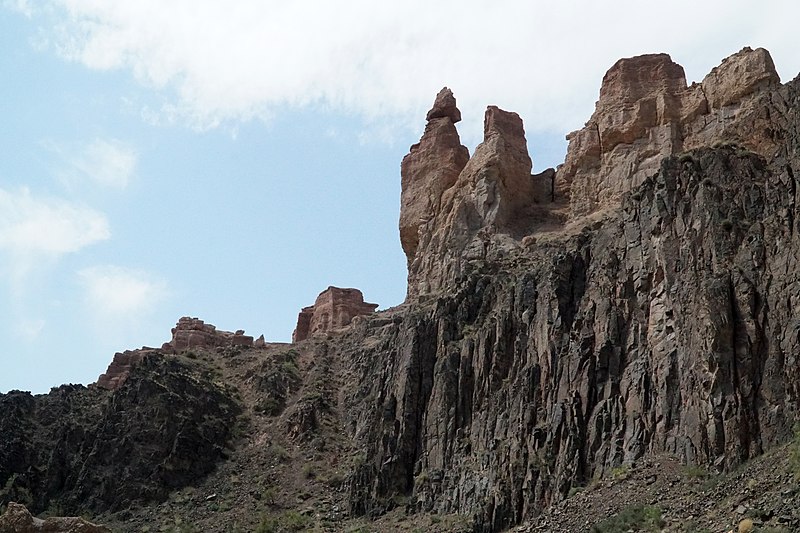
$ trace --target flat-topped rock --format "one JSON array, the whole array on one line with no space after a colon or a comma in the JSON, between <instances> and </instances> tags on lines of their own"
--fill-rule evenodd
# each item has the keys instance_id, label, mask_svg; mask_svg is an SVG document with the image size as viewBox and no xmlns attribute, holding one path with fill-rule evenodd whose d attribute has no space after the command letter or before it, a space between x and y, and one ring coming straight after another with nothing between
<instances>
[{"instance_id":1,"label":"flat-topped rock","mask_svg":"<svg viewBox=\"0 0 800 533\"><path fill-rule=\"evenodd\" d=\"M233 332L218 330L214 325L208 324L198 318L182 317L172 330L172 340L162 345L162 350L172 353L179 352L194 348L202 348L211 349L219 347L232 346L253 347L254 341L252 336L245 335L244 330Z\"/></svg>"},{"instance_id":2,"label":"flat-topped rock","mask_svg":"<svg viewBox=\"0 0 800 533\"><path fill-rule=\"evenodd\" d=\"M330 286L317 297L314 305L302 309L299 314L296 328L292 336L292 342L299 342L313 335L348 326L354 317L373 313L377 309L378 304L364 302L363 295L360 290L353 288L341 288Z\"/></svg>"},{"instance_id":3,"label":"flat-topped rock","mask_svg":"<svg viewBox=\"0 0 800 533\"><path fill-rule=\"evenodd\" d=\"M569 146L565 161L556 178L555 195L569 200L572 216L580 216L618 204L621 195L640 184L657 170L664 157L717 142L735 142L766 157L772 156L777 141L770 136L770 109L777 105L764 96L779 85L779 79L768 51L762 49L745 48L725 59L700 82L687 86L683 68L665 54L651 54L618 60L604 76L595 110L585 127L568 135Z\"/></svg>"}]
</instances>

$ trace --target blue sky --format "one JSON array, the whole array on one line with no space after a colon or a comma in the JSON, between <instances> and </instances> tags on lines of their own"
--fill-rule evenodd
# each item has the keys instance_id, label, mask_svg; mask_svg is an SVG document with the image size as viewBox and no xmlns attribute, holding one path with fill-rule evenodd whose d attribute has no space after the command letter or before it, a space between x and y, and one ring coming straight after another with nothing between
<instances>
[{"instance_id":1,"label":"blue sky","mask_svg":"<svg viewBox=\"0 0 800 533\"><path fill-rule=\"evenodd\" d=\"M179 316L197 316L226 330L242 329L273 341L289 341L298 311L329 285L357 287L383 308L400 303L405 295L405 261L397 235L401 159L423 130L425 113L441 86L452 87L465 118L458 128L471 151L479 141L484 107L492 103L521 114L536 172L563 161L565 133L580 127L591 113L603 73L619 57L666 50L686 68L689 81L698 80L724 57L747 45L770 48L784 82L800 71L794 23L798 9L789 1L767 1L754 13L746 2L671 3L671 13L647 12L639 2L420 2L346 2L202 1L0 0L0 247L0 392L16 389L44 392L61 383L91 383L103 371L115 352L165 342Z\"/></svg>"}]
</instances>

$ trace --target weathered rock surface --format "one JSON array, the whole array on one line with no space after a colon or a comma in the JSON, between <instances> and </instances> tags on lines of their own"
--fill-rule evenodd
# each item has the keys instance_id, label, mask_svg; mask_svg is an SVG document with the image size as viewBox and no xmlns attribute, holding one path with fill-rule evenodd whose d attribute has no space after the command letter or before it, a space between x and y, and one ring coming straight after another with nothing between
<instances>
[{"instance_id":1,"label":"weathered rock surface","mask_svg":"<svg viewBox=\"0 0 800 533\"><path fill-rule=\"evenodd\" d=\"M420 142L412 146L409 154L405 156L401 164L401 204L399 225L401 244L410 264L414 259L419 240L419 227L440 212L443 193L454 184L469 158L468 149L461 144L455 125L461 118L455 99L451 91L445 87L438 93L433 107L427 114L427 124Z\"/></svg>"},{"instance_id":2,"label":"weathered rock surface","mask_svg":"<svg viewBox=\"0 0 800 533\"><path fill-rule=\"evenodd\" d=\"M410 299L399 318L374 328L362 323L341 346L342 358L356 360L361 387L345 397L350 432L369 458L352 474L351 511L376 515L391 507L397 494L409 496L419 510L476 514L476 531L499 531L537 513L595 477L654 453L668 453L687 463L727 470L789 438L800 398L800 327L794 317L800 296L795 274L800 251L796 176L800 176L800 79L780 86L766 51L745 49L727 60L700 85L686 86L681 68L664 55L621 60L606 75L597 110L586 129L574 134L559 186L571 193L574 220L560 230L526 236L525 246L511 225L525 216L501 217L481 203L479 148L445 198L442 213L420 229L419 247L408 273ZM524 200L513 209L524 214Z\"/></svg>"},{"instance_id":3,"label":"weathered rock surface","mask_svg":"<svg viewBox=\"0 0 800 533\"><path fill-rule=\"evenodd\" d=\"M214 381L213 374L198 361L154 352L142 358L113 392L99 387L67 385L52 390L49 394L35 396L15 390L0 397L0 505L13 501L24 504L36 514L50 508L61 508L65 513L79 515L86 509L95 513L124 509L133 504L164 499L171 491L201 479L213 469L231 435L241 408L227 387Z\"/></svg>"},{"instance_id":4,"label":"weathered rock surface","mask_svg":"<svg viewBox=\"0 0 800 533\"><path fill-rule=\"evenodd\" d=\"M297 325L292 336L293 342L298 342L316 334L323 333L348 326L352 321L354 317L371 314L376 310L378 304L364 302L363 295L360 290L353 288L341 288L329 286L326 290L319 294L313 306L303 308L299 314Z\"/></svg>"},{"instance_id":5,"label":"weathered rock surface","mask_svg":"<svg viewBox=\"0 0 800 533\"><path fill-rule=\"evenodd\" d=\"M142 349L138 350L127 350L123 352L119 352L115 354L105 373L101 374L96 383L97 386L110 390L118 389L127 378L133 367L147 355L154 352L154 350Z\"/></svg>"},{"instance_id":6,"label":"weathered rock surface","mask_svg":"<svg viewBox=\"0 0 800 533\"><path fill-rule=\"evenodd\" d=\"M232 332L217 330L214 325L208 324L197 318L181 317L172 332L172 340L162 346L162 350L175 353L195 348L213 349L219 347L233 346L246 347L253 347L253 337L245 335L243 329Z\"/></svg>"},{"instance_id":7,"label":"weathered rock surface","mask_svg":"<svg viewBox=\"0 0 800 533\"><path fill-rule=\"evenodd\" d=\"M5 512L0 518L0 533L110 533L110 529L87 521L79 517L50 517L44 520L32 516L25 506L11 502Z\"/></svg>"},{"instance_id":8,"label":"weathered rock surface","mask_svg":"<svg viewBox=\"0 0 800 533\"><path fill-rule=\"evenodd\" d=\"M775 118L784 112L784 104L778 95L779 79L769 53L763 49L744 49L726 59L700 83L687 86L683 69L665 54L645 55L618 61L604 77L595 111L584 128L568 135L569 145L566 160L557 177L557 195L570 198L573 216L585 215L599 209L618 206L621 195L637 186L656 171L664 157L718 142L735 142L766 157L772 157L781 140L775 137Z\"/></svg>"},{"instance_id":9,"label":"weathered rock surface","mask_svg":"<svg viewBox=\"0 0 800 533\"><path fill-rule=\"evenodd\" d=\"M409 258L408 296L413 298L439 289L446 280L459 276L462 259L466 257L483 257L487 253L486 242L488 234L507 234L520 236L527 227L534 203L535 178L531 175L532 163L528 154L522 121L517 114L501 110L495 106L489 106L484 117L484 139L458 175L457 181L441 195L441 208L417 227L419 240L416 253ZM541 175L542 180L552 180L549 176ZM414 147L404 161L414 154Z\"/></svg>"},{"instance_id":10,"label":"weathered rock surface","mask_svg":"<svg viewBox=\"0 0 800 533\"><path fill-rule=\"evenodd\" d=\"M378 515L406 501L407 509L473 516L475 533L500 531L557 505L574 489L623 465L645 464L656 455L725 472L789 439L800 401L800 288L795 277L800 265L800 78L780 86L766 51L745 49L725 61L700 84L686 86L682 69L663 54L621 60L606 74L596 111L586 128L572 135L565 166L533 175L520 118L491 106L486 115L484 141L467 162L455 131L456 107L449 90L437 96L423 139L404 160L401 237L409 262L409 299L400 306L377 314L358 291L346 297L331 288L300 313L295 340L347 324L338 335L321 335L262 362L254 351L226 359L230 379L242 378L249 411L272 421L250 440L257 462L230 461L230 478L241 464L268 465L266 448L276 430L298 457L319 463L348 453L346 491L350 515ZM63 387L38 398L16 391L0 398L0 504L15 499L39 511L54 501L69 509L116 510L131 502L163 499L170 490L200 480L218 462L240 408L230 391L201 360L153 354L126 369L128 378L112 380L114 389ZM181 328L181 346L213 344L216 332L190 319ZM369 316L355 321L353 308Z\"/></svg>"},{"instance_id":11,"label":"weathered rock surface","mask_svg":"<svg viewBox=\"0 0 800 533\"><path fill-rule=\"evenodd\" d=\"M252 336L245 335L243 329L232 332L217 330L214 325L208 324L198 318L182 317L171 331L173 337L170 341L163 344L160 350L146 347L135 350L128 350L115 354L107 370L98 379L96 385L104 389L115 390L121 386L135 365L149 355L165 353L175 354L194 349L214 350L219 348L232 347L240 347L249 348L266 346L263 335L255 343Z\"/></svg>"}]
</instances>

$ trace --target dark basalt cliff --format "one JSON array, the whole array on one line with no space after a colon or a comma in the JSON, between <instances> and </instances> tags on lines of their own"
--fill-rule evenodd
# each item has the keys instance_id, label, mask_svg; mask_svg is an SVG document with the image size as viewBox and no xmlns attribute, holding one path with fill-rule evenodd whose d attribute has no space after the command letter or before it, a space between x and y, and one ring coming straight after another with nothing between
<instances>
[{"instance_id":1,"label":"dark basalt cliff","mask_svg":"<svg viewBox=\"0 0 800 533\"><path fill-rule=\"evenodd\" d=\"M625 130L629 136L618 135L614 150L640 151L619 161L598 147L598 157L586 163L585 145L570 144L570 196L544 203L531 189L508 185L524 171L502 158L526 148L505 138L498 145L489 131L451 190L444 191L444 208L420 225L419 245L409 260L409 301L393 322L376 329L364 327L352 334L340 357L357 362L362 387L345 398L352 433L371 459L356 471L351 488L351 508L357 513L383 513L394 494L411 494L419 510L476 513L476 531L497 531L535 515L576 487L651 453L668 452L685 462L727 470L787 439L794 423L800 385L797 262L800 249L796 176L800 176L800 80L779 86L768 52L745 49L708 75L719 84L702 90L686 87L682 69L663 55L621 60L606 78L596 114L605 117L601 128L590 121L587 135ZM693 113L655 113L674 105L677 91L700 99L726 90L732 97L696 104ZM571 214L554 231L552 223L568 200ZM608 94L626 94L623 105L603 103ZM594 199L589 205L579 194L594 187ZM601 188L616 178L613 196ZM502 169L493 159L497 153L507 166ZM499 111L489 108L487 124ZM620 69L637 75L611 75ZM657 167L648 160L659 154Z\"/></svg>"},{"instance_id":2,"label":"dark basalt cliff","mask_svg":"<svg viewBox=\"0 0 800 533\"><path fill-rule=\"evenodd\" d=\"M461 116L449 88L439 92L422 139L404 159L400 232L409 267L408 301L396 308L356 318L348 327L297 343L300 369L316 369L315 379L301 376L290 351L265 367L282 369L261 416L273 417L299 450L322 449L325 427L337 428L336 462L350 460L343 488L350 516L378 516L403 503L408 511L470 515L474 532L495 532L530 519L567 497L571 490L645 458L666 453L685 463L726 471L787 441L794 425L800 392L800 282L800 205L796 196L800 167L800 78L781 86L767 51L745 49L725 60L700 83L687 86L682 68L664 54L620 60L605 77L595 113L584 128L571 134L566 164L532 176L521 117L492 106L487 110L484 141L470 158L454 126ZM38 512L56 501L68 511L122 509L131 501L162 501L172 490L197 482L223 461L243 400L211 375L185 356L154 351L133 366L117 390L68 386L36 398L20 392L0 396L0 503L19 499ZM296 392L314 381L323 393L299 397ZM259 383L257 363L246 380Z\"/></svg>"},{"instance_id":3,"label":"dark basalt cliff","mask_svg":"<svg viewBox=\"0 0 800 533\"><path fill-rule=\"evenodd\" d=\"M231 437L241 408L227 387L215 381L212 372L187 358L166 357L154 352L140 361L124 383L112 393L99 387L67 385L52 390L49 394L35 396L22 392L11 392L0 397L0 482L5 488L0 491L0 503L22 502L36 513L49 509L74 514L89 511L95 513L125 509L133 503L162 500L173 490L194 482L209 473L223 456L225 445Z\"/></svg>"}]
</instances>

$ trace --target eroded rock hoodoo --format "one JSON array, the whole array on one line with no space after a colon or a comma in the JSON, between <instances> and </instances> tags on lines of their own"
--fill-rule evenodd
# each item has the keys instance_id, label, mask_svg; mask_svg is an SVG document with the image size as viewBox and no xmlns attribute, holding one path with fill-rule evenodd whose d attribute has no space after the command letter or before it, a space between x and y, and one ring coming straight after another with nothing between
<instances>
[{"instance_id":1,"label":"eroded rock hoodoo","mask_svg":"<svg viewBox=\"0 0 800 533\"><path fill-rule=\"evenodd\" d=\"M353 288L341 288L330 286L317 297L314 305L303 308L299 314L296 328L293 333L292 338L293 342L298 342L316 334L348 326L352 321L354 317L373 313L377 309L378 304L364 302L363 295L360 290Z\"/></svg>"},{"instance_id":2,"label":"eroded rock hoodoo","mask_svg":"<svg viewBox=\"0 0 800 533\"><path fill-rule=\"evenodd\" d=\"M399 226L401 243L410 265L414 257L419 243L419 227L440 213L442 194L454 184L469 158L468 149L461 144L455 125L462 117L456 105L456 101L450 89L445 87L437 94L433 107L427 114L427 124L420 142L412 146L409 154L405 156L401 164L402 185L400 219Z\"/></svg>"},{"instance_id":3,"label":"eroded rock hoodoo","mask_svg":"<svg viewBox=\"0 0 800 533\"><path fill-rule=\"evenodd\" d=\"M488 234L522 235L529 224L533 206L540 200L551 201L552 170L536 176L531 176L532 162L528 153L523 124L518 114L492 106L487 107L484 119L484 138L471 157L459 142L452 117L461 118L452 93L446 88L439 93L428 117L440 117L444 94L447 98L448 114L437 123L430 121L419 143L412 146L401 167L402 183L400 226L401 240L409 262L408 296L412 298L437 290L447 279L459 275L462 257L481 258L487 253L486 238Z\"/></svg>"}]
</instances>

